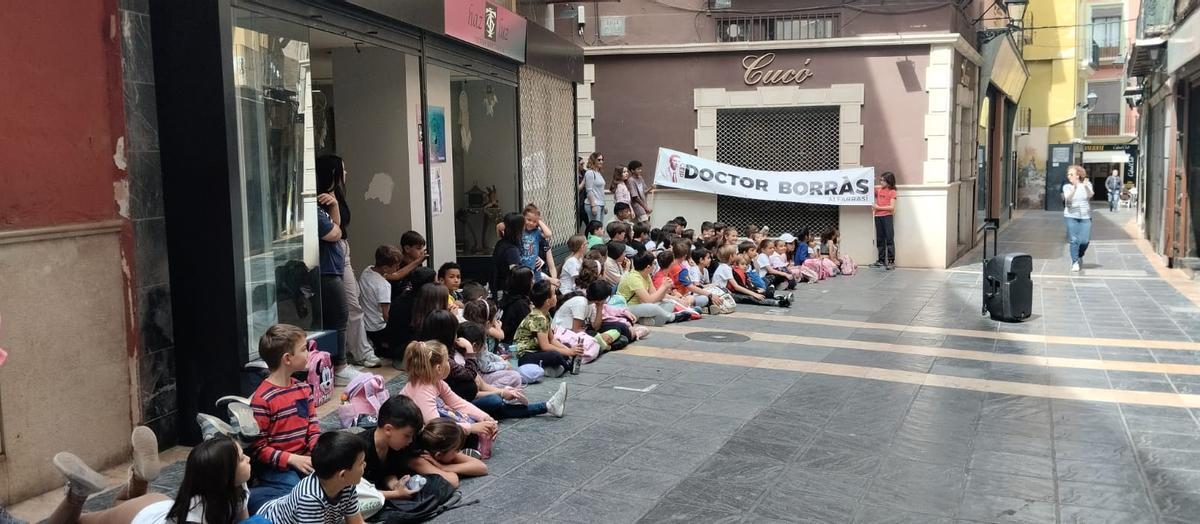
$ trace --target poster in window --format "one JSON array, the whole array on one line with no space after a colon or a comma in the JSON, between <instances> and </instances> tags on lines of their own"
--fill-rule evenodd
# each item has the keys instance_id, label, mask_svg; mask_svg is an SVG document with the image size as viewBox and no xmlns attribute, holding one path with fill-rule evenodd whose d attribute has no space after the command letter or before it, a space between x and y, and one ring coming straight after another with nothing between
<instances>
[{"instance_id":1,"label":"poster in window","mask_svg":"<svg viewBox=\"0 0 1200 524\"><path fill-rule=\"evenodd\" d=\"M445 111L443 107L435 106L429 106L428 111L428 117L429 121L427 129L428 131L427 135L430 141L430 145L429 149L432 163L445 163L447 159L446 152L445 115Z\"/></svg>"}]
</instances>

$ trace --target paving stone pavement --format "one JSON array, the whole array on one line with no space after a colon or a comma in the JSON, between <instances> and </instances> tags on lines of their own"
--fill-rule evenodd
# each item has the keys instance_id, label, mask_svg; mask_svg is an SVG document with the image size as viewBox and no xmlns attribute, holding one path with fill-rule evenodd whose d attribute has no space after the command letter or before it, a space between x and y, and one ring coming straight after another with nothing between
<instances>
[{"instance_id":1,"label":"paving stone pavement","mask_svg":"<svg viewBox=\"0 0 1200 524\"><path fill-rule=\"evenodd\" d=\"M464 498L481 502L443 515L437 522L692 522L967 523L1013 522L1200 523L1200 396L1200 310L1161 278L1121 228L1131 213L1111 216L1098 211L1096 233L1083 275L1068 275L1060 215L1026 213L1002 233L1001 251L1023 250L1037 256L1034 318L1022 324L999 324L980 317L977 252L948 271L865 269L859 274L799 288L790 311L741 306L738 313L657 329L647 341L602 358L571 378L567 417L504 421L486 477L464 481ZM745 334L750 341L731 343L696 340L693 330ZM171 490L183 468L177 463L156 482L156 489ZM531 400L547 399L559 380L528 387ZM1094 343L1098 337L1123 340L1118 345Z\"/></svg>"}]
</instances>

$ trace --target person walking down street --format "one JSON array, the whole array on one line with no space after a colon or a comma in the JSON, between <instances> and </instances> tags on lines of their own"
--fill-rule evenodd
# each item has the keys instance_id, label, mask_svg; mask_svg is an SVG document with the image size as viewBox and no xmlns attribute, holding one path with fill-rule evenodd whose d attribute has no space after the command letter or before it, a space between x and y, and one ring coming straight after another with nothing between
<instances>
[{"instance_id":1,"label":"person walking down street","mask_svg":"<svg viewBox=\"0 0 1200 524\"><path fill-rule=\"evenodd\" d=\"M1109 177L1105 180L1105 186L1107 190L1107 196L1110 212L1116 212L1118 207L1119 199L1123 184L1122 183L1118 171L1114 169Z\"/></svg>"},{"instance_id":2,"label":"person walking down street","mask_svg":"<svg viewBox=\"0 0 1200 524\"><path fill-rule=\"evenodd\" d=\"M583 176L583 182L585 193L585 209L589 221L594 220L604 223L605 211L604 207L605 201L605 182L601 172L605 160L601 153L593 153L588 157L587 168Z\"/></svg>"},{"instance_id":3,"label":"person walking down street","mask_svg":"<svg viewBox=\"0 0 1200 524\"><path fill-rule=\"evenodd\" d=\"M884 172L879 178L879 183L875 187L875 201L872 205L876 235L877 261L870 267L882 267L890 271L895 268L894 221L894 213L897 196L895 176L892 172Z\"/></svg>"},{"instance_id":4,"label":"person walking down street","mask_svg":"<svg viewBox=\"0 0 1200 524\"><path fill-rule=\"evenodd\" d=\"M1092 223L1091 219L1089 202L1094 193L1092 185L1083 167L1078 165L1073 165L1068 168L1068 182L1063 186L1062 193L1064 204L1063 214L1065 218L1067 232L1069 240L1069 250L1072 263L1071 272L1080 272L1082 260L1090 241Z\"/></svg>"},{"instance_id":5,"label":"person walking down street","mask_svg":"<svg viewBox=\"0 0 1200 524\"><path fill-rule=\"evenodd\" d=\"M653 210L648 204L648 193L653 190L648 190L643 175L644 170L643 165L640 161L634 160L627 164L629 175L626 183L628 187L631 199L631 205L634 212L634 216L635 222L642 222L649 221Z\"/></svg>"}]
</instances>

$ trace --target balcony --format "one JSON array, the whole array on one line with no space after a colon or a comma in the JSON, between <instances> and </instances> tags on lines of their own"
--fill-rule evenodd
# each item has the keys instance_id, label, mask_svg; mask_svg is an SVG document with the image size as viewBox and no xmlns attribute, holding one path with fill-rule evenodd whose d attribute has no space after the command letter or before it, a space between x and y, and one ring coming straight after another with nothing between
<instances>
[{"instance_id":1,"label":"balcony","mask_svg":"<svg viewBox=\"0 0 1200 524\"><path fill-rule=\"evenodd\" d=\"M840 26L838 13L814 13L812 14L803 14L725 17L717 20L716 29L717 42L745 42L837 38Z\"/></svg>"},{"instance_id":2,"label":"balcony","mask_svg":"<svg viewBox=\"0 0 1200 524\"><path fill-rule=\"evenodd\" d=\"M1121 122L1120 113L1089 113L1087 116L1087 127L1086 134L1089 136L1113 136L1121 134Z\"/></svg>"},{"instance_id":3,"label":"balcony","mask_svg":"<svg viewBox=\"0 0 1200 524\"><path fill-rule=\"evenodd\" d=\"M1141 4L1141 12L1137 22L1137 38L1140 39L1160 36L1167 32L1172 22L1175 0L1143 0Z\"/></svg>"},{"instance_id":4,"label":"balcony","mask_svg":"<svg viewBox=\"0 0 1200 524\"><path fill-rule=\"evenodd\" d=\"M1100 66L1104 66L1123 63L1124 59L1120 45L1111 45L1107 44L1103 45L1099 43L1093 42L1092 47L1092 63L1094 69Z\"/></svg>"}]
</instances>

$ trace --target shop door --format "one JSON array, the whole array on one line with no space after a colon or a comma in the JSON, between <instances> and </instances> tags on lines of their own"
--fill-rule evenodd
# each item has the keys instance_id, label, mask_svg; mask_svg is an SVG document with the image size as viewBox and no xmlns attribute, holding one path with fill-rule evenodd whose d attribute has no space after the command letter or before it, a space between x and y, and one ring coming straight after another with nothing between
<instances>
[{"instance_id":1,"label":"shop door","mask_svg":"<svg viewBox=\"0 0 1200 524\"><path fill-rule=\"evenodd\" d=\"M1147 125L1149 132L1147 152L1147 171L1145 192L1146 198L1146 228L1149 239L1157 252L1162 252L1163 247L1161 242L1162 236L1164 195L1165 189L1164 166L1165 160L1164 133L1165 117L1164 104L1160 103L1151 108Z\"/></svg>"},{"instance_id":2,"label":"shop door","mask_svg":"<svg viewBox=\"0 0 1200 524\"><path fill-rule=\"evenodd\" d=\"M1066 183L1067 179L1066 174L1071 161L1072 144L1053 144L1049 146L1047 171L1046 172L1046 193L1045 210L1050 211L1061 211L1064 206L1062 199L1062 188Z\"/></svg>"},{"instance_id":3,"label":"shop door","mask_svg":"<svg viewBox=\"0 0 1200 524\"><path fill-rule=\"evenodd\" d=\"M1196 226L1200 221L1200 205L1194 204L1200 201L1200 83L1191 86L1186 99L1181 102L1186 103L1185 117L1181 123L1181 127L1184 131L1184 148L1183 157L1185 161L1182 172L1187 182L1187 191L1190 217L1188 230L1190 234L1190 242L1186 251L1186 256L1190 258L1200 256L1200 231Z\"/></svg>"},{"instance_id":4,"label":"shop door","mask_svg":"<svg viewBox=\"0 0 1200 524\"><path fill-rule=\"evenodd\" d=\"M839 170L839 107L810 108L728 109L717 112L717 161L753 169L781 171ZM808 227L816 236L839 226L838 206L765 201L718 195L718 221L741 228L751 224L760 226L767 225L773 233L795 232Z\"/></svg>"}]
</instances>

